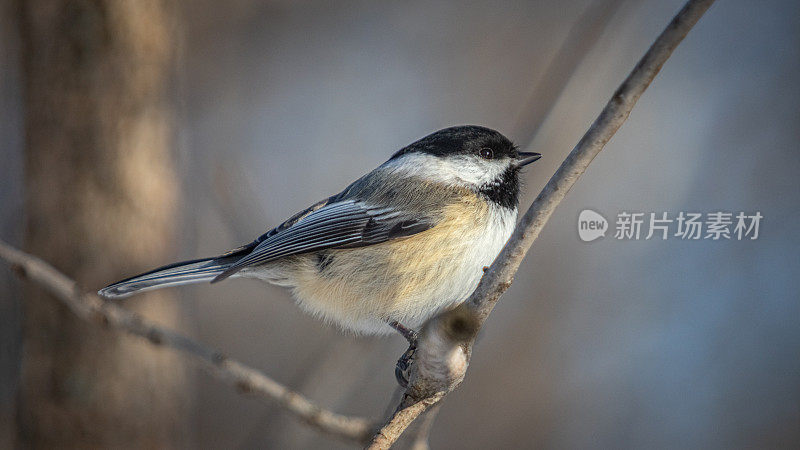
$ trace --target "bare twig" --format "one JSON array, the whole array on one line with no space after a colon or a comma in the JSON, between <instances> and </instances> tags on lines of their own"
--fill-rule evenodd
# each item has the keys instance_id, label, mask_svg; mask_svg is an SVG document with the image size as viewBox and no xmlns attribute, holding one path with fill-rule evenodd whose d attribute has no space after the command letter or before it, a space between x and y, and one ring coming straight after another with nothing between
<instances>
[{"instance_id":1,"label":"bare twig","mask_svg":"<svg viewBox=\"0 0 800 450\"><path fill-rule=\"evenodd\" d=\"M412 366L409 385L397 411L373 438L370 448L382 449L390 447L413 421L428 408L436 404L458 385L464 377L475 338L500 297L510 285L525 255L555 209L588 166L628 117L633 107L677 46L715 0L689 0L659 36L611 98L589 129L567 157L522 218L508 242L468 300L459 307L431 320L424 326L415 362ZM433 340L424 337L435 336Z\"/></svg>"},{"instance_id":2,"label":"bare twig","mask_svg":"<svg viewBox=\"0 0 800 450\"><path fill-rule=\"evenodd\" d=\"M518 116L511 133L520 143L527 144L531 143L568 83L572 75L588 53L594 46L625 0L594 0L579 17L569 30L566 37L544 71L543 75L535 85L528 97L526 102Z\"/></svg>"},{"instance_id":3,"label":"bare twig","mask_svg":"<svg viewBox=\"0 0 800 450\"><path fill-rule=\"evenodd\" d=\"M416 435L411 446L411 450L427 450L430 448L429 441L429 436L434 422L440 408L441 404L437 404L427 410L416 432Z\"/></svg>"},{"instance_id":4,"label":"bare twig","mask_svg":"<svg viewBox=\"0 0 800 450\"><path fill-rule=\"evenodd\" d=\"M429 408L436 404L444 397L445 393L441 392L419 401L414 401L406 395L397 410L390 419L374 436L371 443L367 448L370 450L385 450L391 447L409 425Z\"/></svg>"},{"instance_id":5,"label":"bare twig","mask_svg":"<svg viewBox=\"0 0 800 450\"><path fill-rule=\"evenodd\" d=\"M567 157L522 218L508 242L467 303L476 309L481 325L490 313L499 297L508 287L528 250L543 228L550 216L591 162L626 120L637 101L650 84L674 50L715 0L689 0L652 45L614 94L591 126Z\"/></svg>"},{"instance_id":6,"label":"bare twig","mask_svg":"<svg viewBox=\"0 0 800 450\"><path fill-rule=\"evenodd\" d=\"M8 261L19 275L37 283L61 301L78 317L143 338L153 344L178 351L197 362L212 374L236 387L240 392L253 394L261 398L277 402L285 409L313 428L330 435L360 443L368 442L374 428L372 423L365 419L340 415L321 408L300 394L291 390L254 369L226 357L220 353L174 331L160 327L135 314L112 303L104 301L95 295L82 293L75 282L42 260L18 250L0 240L0 258Z\"/></svg>"}]
</instances>

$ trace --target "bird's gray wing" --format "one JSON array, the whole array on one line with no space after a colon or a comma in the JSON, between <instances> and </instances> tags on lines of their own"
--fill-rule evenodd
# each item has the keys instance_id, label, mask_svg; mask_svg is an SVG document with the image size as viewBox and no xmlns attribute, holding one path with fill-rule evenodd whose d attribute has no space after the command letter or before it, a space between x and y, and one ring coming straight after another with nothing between
<instances>
[{"instance_id":1,"label":"bird's gray wing","mask_svg":"<svg viewBox=\"0 0 800 450\"><path fill-rule=\"evenodd\" d=\"M390 240L415 234L434 227L436 220L431 217L383 205L374 205L362 200L352 199L336 201L329 199L319 203L300 213L256 240L253 250L215 278L213 282L223 280L246 267L259 265L288 256L334 248L350 248L376 244Z\"/></svg>"},{"instance_id":2,"label":"bird's gray wing","mask_svg":"<svg viewBox=\"0 0 800 450\"><path fill-rule=\"evenodd\" d=\"M333 203L336 196L333 196L316 203L304 210L297 213L279 225L260 236L252 242L233 249L220 256L220 258L234 256L245 256L251 253L258 245L274 235L291 227L302 219L315 211Z\"/></svg>"}]
</instances>

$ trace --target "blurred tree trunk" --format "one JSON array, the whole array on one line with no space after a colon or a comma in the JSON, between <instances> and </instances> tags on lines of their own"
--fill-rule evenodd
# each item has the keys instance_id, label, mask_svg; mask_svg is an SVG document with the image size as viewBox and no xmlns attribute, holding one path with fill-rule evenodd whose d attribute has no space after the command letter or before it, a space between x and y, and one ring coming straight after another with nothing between
<instances>
[{"instance_id":1,"label":"blurred tree trunk","mask_svg":"<svg viewBox=\"0 0 800 450\"><path fill-rule=\"evenodd\" d=\"M93 290L172 256L179 187L170 151L173 119L169 95L173 71L176 17L174 5L158 0L18 0L23 57L25 124L26 249L78 280L80 287ZM173 354L80 321L40 289L27 285L24 296L24 349L18 413L21 444L26 447L158 448L188 446L188 391L186 370ZM177 328L180 316L176 302L165 293L160 292L127 303L143 314Z\"/></svg>"}]
</instances>

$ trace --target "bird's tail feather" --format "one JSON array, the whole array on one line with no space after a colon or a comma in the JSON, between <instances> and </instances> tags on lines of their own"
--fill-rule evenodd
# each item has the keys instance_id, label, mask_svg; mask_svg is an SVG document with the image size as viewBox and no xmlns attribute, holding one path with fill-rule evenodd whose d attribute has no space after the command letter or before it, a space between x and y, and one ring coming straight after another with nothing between
<instances>
[{"instance_id":1,"label":"bird's tail feather","mask_svg":"<svg viewBox=\"0 0 800 450\"><path fill-rule=\"evenodd\" d=\"M139 292L171 286L210 281L231 266L238 258L218 257L179 262L150 271L112 284L98 291L99 295L106 298L120 298L129 296Z\"/></svg>"}]
</instances>

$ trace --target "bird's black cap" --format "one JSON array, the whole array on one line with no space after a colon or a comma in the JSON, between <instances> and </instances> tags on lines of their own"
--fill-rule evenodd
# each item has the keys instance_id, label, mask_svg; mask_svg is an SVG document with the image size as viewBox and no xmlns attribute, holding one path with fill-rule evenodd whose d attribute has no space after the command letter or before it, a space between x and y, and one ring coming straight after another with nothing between
<instances>
[{"instance_id":1,"label":"bird's black cap","mask_svg":"<svg viewBox=\"0 0 800 450\"><path fill-rule=\"evenodd\" d=\"M465 125L446 128L435 132L403 148L393 155L391 159L397 158L403 155L414 152L423 153L441 157L462 154L479 154L481 149L488 148L492 150L495 158L503 157L518 158L519 156L517 149L511 141L500 133L494 130L485 127L473 125Z\"/></svg>"}]
</instances>

